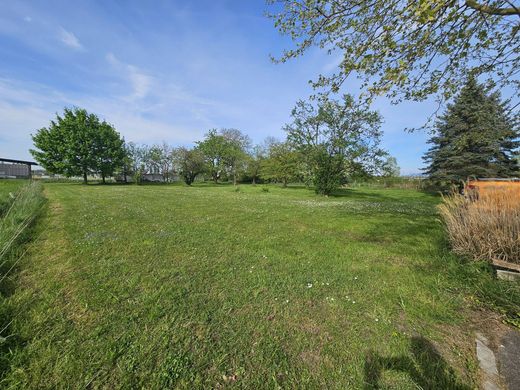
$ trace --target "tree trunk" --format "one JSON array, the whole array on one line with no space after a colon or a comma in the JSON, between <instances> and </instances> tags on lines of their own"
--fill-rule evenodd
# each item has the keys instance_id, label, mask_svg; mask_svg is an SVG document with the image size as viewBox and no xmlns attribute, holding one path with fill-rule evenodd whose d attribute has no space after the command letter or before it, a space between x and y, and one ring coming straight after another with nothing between
<instances>
[{"instance_id":1,"label":"tree trunk","mask_svg":"<svg viewBox=\"0 0 520 390\"><path fill-rule=\"evenodd\" d=\"M105 184L106 184L105 178L105 174L102 173L102 183Z\"/></svg>"},{"instance_id":2,"label":"tree trunk","mask_svg":"<svg viewBox=\"0 0 520 390\"><path fill-rule=\"evenodd\" d=\"M233 173L233 185L235 186L237 185L236 172L235 170Z\"/></svg>"},{"instance_id":3,"label":"tree trunk","mask_svg":"<svg viewBox=\"0 0 520 390\"><path fill-rule=\"evenodd\" d=\"M254 175L252 179L252 184L255 185L256 185L256 178Z\"/></svg>"},{"instance_id":4,"label":"tree trunk","mask_svg":"<svg viewBox=\"0 0 520 390\"><path fill-rule=\"evenodd\" d=\"M83 173L83 183L86 184L87 184L87 173L85 170Z\"/></svg>"}]
</instances>

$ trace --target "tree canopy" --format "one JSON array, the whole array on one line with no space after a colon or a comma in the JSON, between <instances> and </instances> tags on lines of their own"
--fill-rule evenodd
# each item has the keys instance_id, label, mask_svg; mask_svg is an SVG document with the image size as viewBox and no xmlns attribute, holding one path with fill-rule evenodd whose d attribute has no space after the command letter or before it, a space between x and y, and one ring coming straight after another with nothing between
<instances>
[{"instance_id":1,"label":"tree canopy","mask_svg":"<svg viewBox=\"0 0 520 390\"><path fill-rule=\"evenodd\" d=\"M200 150L196 148L190 149L183 147L179 147L173 150L173 160L175 171L181 175L187 185L191 185L199 174L203 173L205 168L205 163L204 156Z\"/></svg>"},{"instance_id":2,"label":"tree canopy","mask_svg":"<svg viewBox=\"0 0 520 390\"><path fill-rule=\"evenodd\" d=\"M286 187L290 180L298 179L299 168L301 164L302 160L301 156L289 142L270 142L267 151L267 156L262 160L261 165L260 172L263 179L281 183Z\"/></svg>"},{"instance_id":3,"label":"tree canopy","mask_svg":"<svg viewBox=\"0 0 520 390\"><path fill-rule=\"evenodd\" d=\"M241 164L247 160L247 151L251 142L248 136L235 129L222 129L219 131L212 129L205 136L205 140L197 142L197 147L204 155L207 165L207 170L216 184L223 172L233 177L234 185L237 181L237 175Z\"/></svg>"},{"instance_id":4,"label":"tree canopy","mask_svg":"<svg viewBox=\"0 0 520 390\"><path fill-rule=\"evenodd\" d=\"M386 95L396 102L403 99L421 101L434 94L442 102L448 100L459 91L467 74L484 75L495 78L499 86L513 84L520 88L516 75L520 70L520 22L520 5L508 0L457 1L453 0L350 1L346 0L269 0L272 10L270 14L278 30L292 39L294 45L275 60L282 62L301 56L312 47L323 49L337 61L336 71L332 74L319 75L313 82L314 87L324 87L336 92L351 74L361 79L363 94L368 98L378 95Z\"/></svg>"},{"instance_id":5,"label":"tree canopy","mask_svg":"<svg viewBox=\"0 0 520 390\"><path fill-rule=\"evenodd\" d=\"M288 141L301 153L311 175L317 192L328 195L344 181L347 176L364 172L376 173L385 153L380 147L380 139L382 135L380 128L382 120L378 112L369 110L366 105L357 103L351 95L344 95L342 100L334 100L324 97L316 103L309 101L298 101L292 112L293 122L285 126Z\"/></svg>"},{"instance_id":6,"label":"tree canopy","mask_svg":"<svg viewBox=\"0 0 520 390\"><path fill-rule=\"evenodd\" d=\"M501 102L499 93L490 93L486 87L470 77L463 88L455 99L454 103L448 106L445 114L438 119L434 136L429 141L431 147L423 158L428 164L426 172L432 181L441 186L467 179L471 176L482 177L509 177L518 175L518 163L515 159L515 152L520 145L519 138L520 136L518 122L508 115L507 104Z\"/></svg>"},{"instance_id":7,"label":"tree canopy","mask_svg":"<svg viewBox=\"0 0 520 390\"><path fill-rule=\"evenodd\" d=\"M40 129L32 137L35 148L30 151L41 166L51 173L62 174L68 177L75 176L82 176L85 183L87 182L87 176L92 173L100 174L104 180L105 176L112 175L117 168L123 168L125 155L124 142L113 126L104 121L100 121L96 115L88 113L85 109L77 108L65 108L62 116L56 114L56 120L50 122L49 127Z\"/></svg>"}]
</instances>

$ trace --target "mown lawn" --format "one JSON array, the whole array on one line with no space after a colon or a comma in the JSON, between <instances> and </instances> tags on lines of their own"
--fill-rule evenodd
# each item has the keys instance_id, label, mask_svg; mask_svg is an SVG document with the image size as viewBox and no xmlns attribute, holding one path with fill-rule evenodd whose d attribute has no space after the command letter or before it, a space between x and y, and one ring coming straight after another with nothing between
<instances>
[{"instance_id":1,"label":"mown lawn","mask_svg":"<svg viewBox=\"0 0 520 390\"><path fill-rule=\"evenodd\" d=\"M496 285L486 267L467 265L449 254L435 207L438 197L409 190L345 190L338 197L320 198L305 188L289 188L241 186L238 193L230 186L142 186L45 184L49 208L17 276L17 288L8 301L16 313L9 329L13 333L0 386L8 388L276 388L409 388L464 389L477 387L478 379L470 321L474 294L482 290L481 282ZM517 294L500 294L505 285L496 284L500 299L515 309Z\"/></svg>"}]
</instances>

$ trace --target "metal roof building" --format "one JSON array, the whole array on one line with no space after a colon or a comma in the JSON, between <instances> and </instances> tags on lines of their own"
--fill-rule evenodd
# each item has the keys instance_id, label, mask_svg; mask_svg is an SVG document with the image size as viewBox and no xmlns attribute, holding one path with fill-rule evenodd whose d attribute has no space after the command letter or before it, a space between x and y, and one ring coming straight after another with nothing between
<instances>
[{"instance_id":1,"label":"metal roof building","mask_svg":"<svg viewBox=\"0 0 520 390\"><path fill-rule=\"evenodd\" d=\"M10 159L4 158L0 158L0 178L23 178L30 179L32 176L32 166L38 165L37 163L29 161Z\"/></svg>"}]
</instances>

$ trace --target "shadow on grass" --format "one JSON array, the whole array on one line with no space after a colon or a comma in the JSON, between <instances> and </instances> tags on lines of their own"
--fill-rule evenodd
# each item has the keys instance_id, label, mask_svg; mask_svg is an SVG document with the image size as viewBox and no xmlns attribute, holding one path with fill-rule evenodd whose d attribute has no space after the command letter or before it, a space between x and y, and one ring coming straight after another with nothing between
<instances>
[{"instance_id":1,"label":"shadow on grass","mask_svg":"<svg viewBox=\"0 0 520 390\"><path fill-rule=\"evenodd\" d=\"M367 356L365 360L364 374L365 390L372 389L378 389L384 387L381 382L383 373L388 370L402 372L408 374L413 381L419 388L426 389L441 389L468 390L472 387L460 383L455 372L446 362L438 352L431 342L422 337L412 337L411 342L411 350L412 356L386 357L381 356L372 351Z\"/></svg>"}]
</instances>

